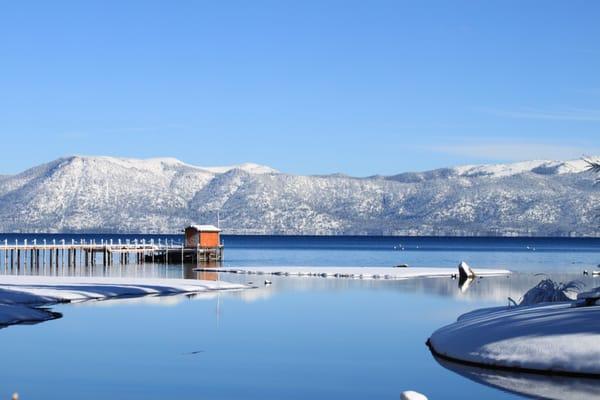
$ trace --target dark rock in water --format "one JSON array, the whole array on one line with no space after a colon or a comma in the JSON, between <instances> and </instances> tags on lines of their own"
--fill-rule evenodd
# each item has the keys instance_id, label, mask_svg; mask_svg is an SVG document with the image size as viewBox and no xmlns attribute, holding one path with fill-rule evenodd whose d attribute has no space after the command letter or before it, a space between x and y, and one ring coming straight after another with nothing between
<instances>
[{"instance_id":1,"label":"dark rock in water","mask_svg":"<svg viewBox=\"0 0 600 400\"><path fill-rule=\"evenodd\" d=\"M475 277L475 273L473 271L467 263L463 261L462 260L458 266L459 274L459 276L461 280L466 279L471 279Z\"/></svg>"}]
</instances>

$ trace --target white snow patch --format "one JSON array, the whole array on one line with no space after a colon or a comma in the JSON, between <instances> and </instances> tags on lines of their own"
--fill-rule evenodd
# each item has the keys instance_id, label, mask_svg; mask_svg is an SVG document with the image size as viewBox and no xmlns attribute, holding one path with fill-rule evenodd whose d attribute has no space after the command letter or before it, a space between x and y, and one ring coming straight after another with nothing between
<instances>
[{"instance_id":1,"label":"white snow patch","mask_svg":"<svg viewBox=\"0 0 600 400\"><path fill-rule=\"evenodd\" d=\"M589 166L585 160L558 161L548 160L534 160L504 164L470 165L460 166L453 168L457 175L462 176L477 176L504 177L540 170L551 171L555 174L580 173L586 171Z\"/></svg>"},{"instance_id":2,"label":"white snow patch","mask_svg":"<svg viewBox=\"0 0 600 400\"><path fill-rule=\"evenodd\" d=\"M240 164L226 166L204 167L197 167L199 168L216 174L220 174L225 173L234 169L238 169L252 174L264 174L279 173L279 171L273 168L263 165L252 163L244 163Z\"/></svg>"},{"instance_id":3,"label":"white snow patch","mask_svg":"<svg viewBox=\"0 0 600 400\"><path fill-rule=\"evenodd\" d=\"M427 400L426 396L418 392L414 391L405 391L401 393L400 399L403 400Z\"/></svg>"},{"instance_id":4,"label":"white snow patch","mask_svg":"<svg viewBox=\"0 0 600 400\"><path fill-rule=\"evenodd\" d=\"M112 163L124 168L133 168L144 171L155 173L159 173L163 172L165 168L178 168L183 166L208 172L215 174L222 174L234 169L239 169L252 174L257 174L278 173L279 171L270 167L253 163L244 163L226 166L218 166L206 167L189 164L175 158L169 157L162 157L142 159L102 156L74 156L89 162L107 162Z\"/></svg>"}]
</instances>

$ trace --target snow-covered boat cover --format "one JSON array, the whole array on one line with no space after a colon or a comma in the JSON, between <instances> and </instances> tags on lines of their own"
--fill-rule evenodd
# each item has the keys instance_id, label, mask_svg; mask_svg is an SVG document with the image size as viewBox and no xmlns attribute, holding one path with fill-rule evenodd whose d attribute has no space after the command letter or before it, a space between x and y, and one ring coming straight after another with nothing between
<instances>
[{"instance_id":1,"label":"snow-covered boat cover","mask_svg":"<svg viewBox=\"0 0 600 400\"><path fill-rule=\"evenodd\" d=\"M573 302L545 303L533 306L508 308L504 307L478 310L461 316L457 321L434 332L428 342L433 353L453 360L486 366L552 373L581 374L600 375L600 306L575 307Z\"/></svg>"}]
</instances>

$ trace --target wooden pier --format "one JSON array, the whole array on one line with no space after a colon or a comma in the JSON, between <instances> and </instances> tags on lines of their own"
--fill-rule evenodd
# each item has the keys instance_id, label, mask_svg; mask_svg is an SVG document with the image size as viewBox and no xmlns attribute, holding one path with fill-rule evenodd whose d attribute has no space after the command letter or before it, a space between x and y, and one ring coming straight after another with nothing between
<instances>
[{"instance_id":1,"label":"wooden pier","mask_svg":"<svg viewBox=\"0 0 600 400\"><path fill-rule=\"evenodd\" d=\"M77 241L73 240L69 242L63 240L59 241L53 240L51 244L44 240L40 242L36 240L10 243L6 240L0 242L0 267L14 269L18 269L28 266L32 268L43 266L56 267L75 267L79 266L90 267L100 265L105 266L153 263L171 264L176 263L194 263L219 261L223 259L223 245L208 248L198 247L192 248L170 242L167 240L158 242L141 240L125 241L102 240L98 242L94 240L81 240Z\"/></svg>"}]
</instances>

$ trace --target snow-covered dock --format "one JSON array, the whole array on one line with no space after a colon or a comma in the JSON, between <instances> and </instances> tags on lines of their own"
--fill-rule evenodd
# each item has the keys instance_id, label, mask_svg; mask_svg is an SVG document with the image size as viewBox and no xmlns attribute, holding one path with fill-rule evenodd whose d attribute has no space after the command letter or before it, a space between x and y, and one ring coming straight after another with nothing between
<instances>
[{"instance_id":1,"label":"snow-covered dock","mask_svg":"<svg viewBox=\"0 0 600 400\"><path fill-rule=\"evenodd\" d=\"M455 268L397 267L361 267L293 266L262 266L260 267L228 267L224 268L204 267L197 268L198 271L208 271L229 273L244 274L272 275L337 278L366 279L404 279L419 278L442 277L458 277L459 271ZM474 269L475 276L481 277L492 276L501 276L510 274L510 271L503 269L482 269Z\"/></svg>"},{"instance_id":2,"label":"snow-covered dock","mask_svg":"<svg viewBox=\"0 0 600 400\"><path fill-rule=\"evenodd\" d=\"M105 277L59 277L37 276L0 276L0 325L7 325L22 322L33 322L42 321L54 318L54 314L43 308L57 303L76 302L116 298L169 295L188 293L196 293L220 290L237 290L249 288L248 286L220 281L212 281L172 279L109 278Z\"/></svg>"}]
</instances>

